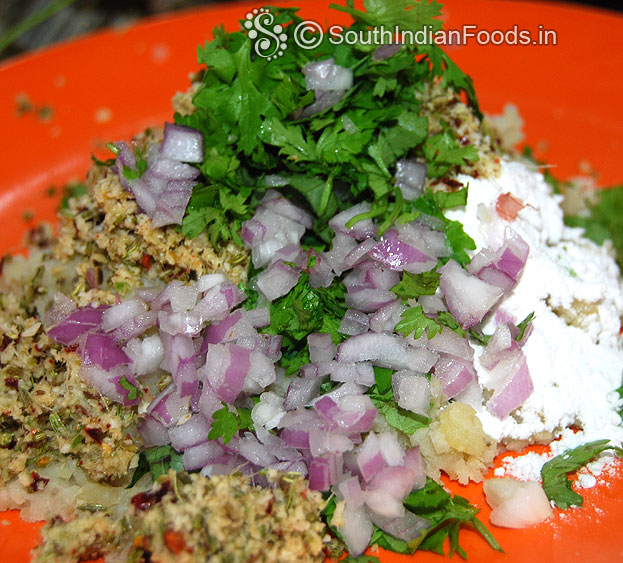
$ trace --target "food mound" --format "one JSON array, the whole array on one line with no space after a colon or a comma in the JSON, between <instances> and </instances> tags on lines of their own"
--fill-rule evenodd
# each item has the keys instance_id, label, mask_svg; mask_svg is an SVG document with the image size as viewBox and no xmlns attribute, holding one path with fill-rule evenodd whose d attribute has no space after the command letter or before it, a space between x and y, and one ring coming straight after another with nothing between
<instances>
[{"instance_id":1,"label":"food mound","mask_svg":"<svg viewBox=\"0 0 623 563\"><path fill-rule=\"evenodd\" d=\"M29 257L4 257L0 273L0 386L0 509L19 508L26 520L48 519L36 560L81 560L103 556L112 561L315 561L347 551L355 557L374 545L402 553L423 549L442 552L445 539L459 554L458 528L473 527L495 549L501 549L467 500L448 493L441 483L442 473L463 484L484 479L498 453L534 444L552 444L533 474L518 482L509 465L484 485L494 525L526 527L551 517L552 507L582 504L565 475L594 459L603 466L620 451L623 293L612 245L597 245L565 222L558 194L529 159L502 149L502 134L481 115L471 81L437 45L332 45L326 38L311 50L290 49L273 61L261 57L248 34L217 29L198 55L204 66L187 93L174 98L175 121L109 145L113 158L95 163L84 185L70 187L59 210L59 236L43 225L29 233ZM366 13L347 6L355 31L389 23L414 31L426 24L439 28L438 5L402 0L388 8L366 1ZM273 22L287 29L302 23L294 8L271 8Z\"/></svg>"}]
</instances>

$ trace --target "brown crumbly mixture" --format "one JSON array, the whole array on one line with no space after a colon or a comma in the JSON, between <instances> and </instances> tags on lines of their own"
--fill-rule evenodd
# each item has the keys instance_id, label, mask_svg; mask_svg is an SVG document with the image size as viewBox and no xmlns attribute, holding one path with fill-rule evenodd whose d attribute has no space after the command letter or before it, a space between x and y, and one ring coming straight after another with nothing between
<instances>
[{"instance_id":1,"label":"brown crumbly mixture","mask_svg":"<svg viewBox=\"0 0 623 563\"><path fill-rule=\"evenodd\" d=\"M97 166L92 169L87 178L87 193L81 197L69 199L69 207L60 217L59 239L55 247L55 258L65 261L75 258L80 260L79 273L84 276L89 268L99 272L105 267L108 271L108 285L121 294L125 294L135 287L143 285L143 279L169 281L173 279L189 280L220 270L236 283L244 279L248 265L248 252L231 242L219 250L215 249L203 234L193 239L186 238L175 225L158 228L151 227L151 218L139 212L136 200L121 186L118 175L107 167Z\"/></svg>"},{"instance_id":2,"label":"brown crumbly mixture","mask_svg":"<svg viewBox=\"0 0 623 563\"><path fill-rule=\"evenodd\" d=\"M125 475L138 449L137 441L128 433L133 424L133 411L118 408L86 385L79 374L80 359L77 354L52 341L47 335L29 294L44 291L37 280L43 278L39 267L34 278L24 285L21 292L13 291L0 293L0 487L18 475L27 482L31 481L31 473L65 456L78 460L79 466L95 481L114 479Z\"/></svg>"},{"instance_id":3,"label":"brown crumbly mixture","mask_svg":"<svg viewBox=\"0 0 623 563\"><path fill-rule=\"evenodd\" d=\"M461 100L460 95L437 84L427 83L422 92L416 94L421 103L420 113L428 118L428 129L429 135L435 135L443 132L443 124L449 125L455 133L459 143L463 146L471 145L478 149L479 161L462 165L454 172L473 176L496 177L501 172L500 161L501 155L495 142L474 113L472 109ZM429 179L426 183L434 189L452 190L452 186L440 179Z\"/></svg>"},{"instance_id":4,"label":"brown crumbly mixture","mask_svg":"<svg viewBox=\"0 0 623 563\"><path fill-rule=\"evenodd\" d=\"M83 514L69 524L61 525L52 522L42 529L43 543L34 550L35 560L40 563L51 561L78 561L87 557L106 555L108 560L167 562L273 562L278 563L323 561L324 557L326 527L318 518L325 502L319 492L308 491L306 482L297 474L280 474L269 471L268 478L274 486L265 488L250 485L249 478L238 474L205 478L200 474L171 473L168 477L160 478L151 491L134 497L132 513L120 522L102 514Z\"/></svg>"}]
</instances>

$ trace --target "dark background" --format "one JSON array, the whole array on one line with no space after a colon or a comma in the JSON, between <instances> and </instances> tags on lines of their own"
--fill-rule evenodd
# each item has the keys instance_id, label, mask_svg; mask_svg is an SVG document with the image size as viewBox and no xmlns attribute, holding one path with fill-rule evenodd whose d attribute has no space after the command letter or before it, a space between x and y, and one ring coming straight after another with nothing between
<instances>
[{"instance_id":1,"label":"dark background","mask_svg":"<svg viewBox=\"0 0 623 563\"><path fill-rule=\"evenodd\" d=\"M0 60L63 40L78 36L103 27L121 25L142 17L213 3L209 0L77 0L50 19L18 37L14 42L0 53ZM0 0L0 37L18 23L55 3L55 0ZM568 3L602 8L623 15L623 2L619 0L568 0ZM258 7L267 1L258 0ZM272 0L269 4L279 4Z\"/></svg>"}]
</instances>

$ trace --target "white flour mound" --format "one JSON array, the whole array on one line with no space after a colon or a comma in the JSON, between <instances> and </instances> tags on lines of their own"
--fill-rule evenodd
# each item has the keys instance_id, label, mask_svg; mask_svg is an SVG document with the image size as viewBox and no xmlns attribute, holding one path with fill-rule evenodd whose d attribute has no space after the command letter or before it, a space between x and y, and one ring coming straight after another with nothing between
<instances>
[{"instance_id":1,"label":"white flour mound","mask_svg":"<svg viewBox=\"0 0 623 563\"><path fill-rule=\"evenodd\" d=\"M552 445L554 455L586 442L606 438L619 446L623 440L623 429L618 412L623 402L616 390L621 386L623 370L623 342L619 333L623 311L623 287L610 245L599 247L583 237L581 230L565 226L559 203L562 196L554 195L542 175L522 163L505 161L502 165L502 175L492 180L462 176L458 179L470 186L466 208L448 210L448 217L463 223L465 231L473 238L479 251L484 245L495 249L502 245L505 227L510 226L530 245L530 254L518 285L501 303L500 308L514 316L518 322L534 311L533 330L523 348L534 384L534 391L523 405L502 421L480 404L477 409L485 431L495 439L529 439L544 430L562 438ZM525 205L512 223L500 218L495 209L498 195L511 193ZM482 350L476 346L475 364L480 384L487 388L489 372L480 365L478 358ZM523 466L538 472L546 459L530 459ZM493 333L496 327L493 314L483 327L485 333ZM582 430L575 433L568 429L571 425ZM515 462L520 475L522 461Z\"/></svg>"}]
</instances>

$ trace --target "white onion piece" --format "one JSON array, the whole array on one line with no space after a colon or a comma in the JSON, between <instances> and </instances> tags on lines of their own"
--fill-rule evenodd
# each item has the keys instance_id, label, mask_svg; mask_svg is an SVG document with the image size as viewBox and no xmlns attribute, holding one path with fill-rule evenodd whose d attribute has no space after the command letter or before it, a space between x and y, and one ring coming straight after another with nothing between
<instances>
[{"instance_id":1,"label":"white onion piece","mask_svg":"<svg viewBox=\"0 0 623 563\"><path fill-rule=\"evenodd\" d=\"M148 415L145 418L144 422L139 425L138 429L144 446L148 448L150 447L166 445L170 443L169 433L166 427L154 418Z\"/></svg>"},{"instance_id":2,"label":"white onion piece","mask_svg":"<svg viewBox=\"0 0 623 563\"><path fill-rule=\"evenodd\" d=\"M155 372L158 368L163 360L165 355L161 339L157 333L153 335L142 339L136 338L130 340L124 349L125 353L134 361L130 366L131 371L138 376Z\"/></svg>"},{"instance_id":3,"label":"white onion piece","mask_svg":"<svg viewBox=\"0 0 623 563\"><path fill-rule=\"evenodd\" d=\"M477 380L477 377L471 361L446 354L443 354L434 366L434 370L435 376L439 378L442 383L442 390L445 396L449 399L456 396L468 387L469 384Z\"/></svg>"},{"instance_id":4,"label":"white onion piece","mask_svg":"<svg viewBox=\"0 0 623 563\"><path fill-rule=\"evenodd\" d=\"M259 427L265 427L268 431L277 427L281 419L285 414L284 403L284 399L273 392L265 392L260 395L260 401L255 404L251 412L251 417L256 428Z\"/></svg>"},{"instance_id":5,"label":"white onion piece","mask_svg":"<svg viewBox=\"0 0 623 563\"><path fill-rule=\"evenodd\" d=\"M320 333L312 333L307 336L307 340L309 348L309 355L311 363L319 363L330 362L334 358L337 348L337 347L332 340L331 335Z\"/></svg>"},{"instance_id":6,"label":"white onion piece","mask_svg":"<svg viewBox=\"0 0 623 563\"><path fill-rule=\"evenodd\" d=\"M137 298L133 298L105 310L102 316L101 329L106 332L109 332L119 327L123 324L129 321L135 316L139 315L146 312L148 308L145 302Z\"/></svg>"},{"instance_id":7,"label":"white onion piece","mask_svg":"<svg viewBox=\"0 0 623 563\"><path fill-rule=\"evenodd\" d=\"M307 63L303 68L303 73L305 77L306 90L347 90L352 87L353 79L353 74L351 69L345 68L335 64L334 59L330 58L325 60Z\"/></svg>"},{"instance_id":8,"label":"white onion piece","mask_svg":"<svg viewBox=\"0 0 623 563\"><path fill-rule=\"evenodd\" d=\"M192 128L169 123L165 123L163 142L160 149L160 154L164 157L184 162L199 163L203 161L204 157L204 149L203 134L199 131Z\"/></svg>"},{"instance_id":9,"label":"white onion piece","mask_svg":"<svg viewBox=\"0 0 623 563\"><path fill-rule=\"evenodd\" d=\"M469 328L480 322L503 295L503 290L487 283L469 274L455 260L450 260L442 267L437 270L441 274L440 287L444 294L446 302L451 313L464 329Z\"/></svg>"},{"instance_id":10,"label":"white onion piece","mask_svg":"<svg viewBox=\"0 0 623 563\"><path fill-rule=\"evenodd\" d=\"M369 313L374 312L388 304L396 300L396 294L390 291L386 291L374 289L363 289L354 293L348 293L345 297L346 306L360 311Z\"/></svg>"},{"instance_id":11,"label":"white onion piece","mask_svg":"<svg viewBox=\"0 0 623 563\"><path fill-rule=\"evenodd\" d=\"M485 480L483 488L487 502L492 508L490 519L494 525L510 528L525 528L541 522L551 517L553 513L550 503L540 483L536 481L520 481L506 477Z\"/></svg>"},{"instance_id":12,"label":"white onion piece","mask_svg":"<svg viewBox=\"0 0 623 563\"><path fill-rule=\"evenodd\" d=\"M346 227L346 223L351 219L363 213L369 212L371 208L370 204L366 202L362 202L351 207L339 213L329 220L329 225L334 231L346 234L360 240L371 237L376 236L376 229L371 219L364 219L357 222L351 227Z\"/></svg>"},{"instance_id":13,"label":"white onion piece","mask_svg":"<svg viewBox=\"0 0 623 563\"><path fill-rule=\"evenodd\" d=\"M405 511L404 515L399 518L390 518L382 517L376 514L371 514L372 522L378 527L391 535L408 543L420 537L424 531L428 530L432 525L430 520L419 516L409 511Z\"/></svg>"},{"instance_id":14,"label":"white onion piece","mask_svg":"<svg viewBox=\"0 0 623 563\"><path fill-rule=\"evenodd\" d=\"M76 309L76 305L72 299L57 291L54 296L52 306L45 314L45 327L51 327L56 325L63 321L71 313Z\"/></svg>"},{"instance_id":15,"label":"white onion piece","mask_svg":"<svg viewBox=\"0 0 623 563\"><path fill-rule=\"evenodd\" d=\"M198 292L203 293L215 286L230 281L225 274L218 272L220 273L208 274L204 275L198 280L197 284Z\"/></svg>"},{"instance_id":16,"label":"white onion piece","mask_svg":"<svg viewBox=\"0 0 623 563\"><path fill-rule=\"evenodd\" d=\"M183 451L188 448L195 446L208 440L208 436L211 426L209 422L200 412L192 415L190 419L183 424L174 426L168 429L171 444L176 451Z\"/></svg>"},{"instance_id":17,"label":"white onion piece","mask_svg":"<svg viewBox=\"0 0 623 563\"><path fill-rule=\"evenodd\" d=\"M427 373L437 360L438 355L425 349L413 349L406 343L405 339L399 336L381 333L365 333L350 338L339 345L336 358L338 362L351 363L370 361L376 366L394 369L410 369L423 373Z\"/></svg>"},{"instance_id":18,"label":"white onion piece","mask_svg":"<svg viewBox=\"0 0 623 563\"><path fill-rule=\"evenodd\" d=\"M213 463L222 457L224 453L222 446L216 441L212 440L187 449L183 453L183 460L184 468L188 471L196 470L209 464Z\"/></svg>"},{"instance_id":19,"label":"white onion piece","mask_svg":"<svg viewBox=\"0 0 623 563\"><path fill-rule=\"evenodd\" d=\"M423 375L419 375L415 372L411 370L402 370L393 374L392 379L392 387L395 400L397 404L401 407L417 414L428 415L430 408L430 399L431 399L429 382Z\"/></svg>"},{"instance_id":20,"label":"white onion piece","mask_svg":"<svg viewBox=\"0 0 623 563\"><path fill-rule=\"evenodd\" d=\"M198 287L196 283L189 283L191 284L178 286L170 290L170 301L172 309L174 313L180 313L190 311L196 305L198 294Z\"/></svg>"},{"instance_id":21,"label":"white onion piece","mask_svg":"<svg viewBox=\"0 0 623 563\"><path fill-rule=\"evenodd\" d=\"M487 408L496 416L501 419L505 418L512 411L521 405L531 394L534 388L526 360L521 349L517 349L513 354L498 363L491 372L495 391L487 403Z\"/></svg>"},{"instance_id":22,"label":"white onion piece","mask_svg":"<svg viewBox=\"0 0 623 563\"><path fill-rule=\"evenodd\" d=\"M408 159L401 159L396 162L395 182L394 185L400 188L404 199L408 201L412 201L416 199L421 195L426 179L426 164ZM395 45L385 47L395 47ZM401 48L401 45L396 46ZM381 50L383 47L379 47Z\"/></svg>"},{"instance_id":23,"label":"white onion piece","mask_svg":"<svg viewBox=\"0 0 623 563\"><path fill-rule=\"evenodd\" d=\"M349 552L352 557L357 557L363 553L367 548L374 529L370 517L363 506L356 508L352 508L347 504L345 508L340 522L336 523L334 518L333 522L344 539Z\"/></svg>"},{"instance_id":24,"label":"white onion piece","mask_svg":"<svg viewBox=\"0 0 623 563\"><path fill-rule=\"evenodd\" d=\"M351 336L367 332L369 328L369 317L363 312L352 309L348 309L341 321L338 331L339 333Z\"/></svg>"}]
</instances>

